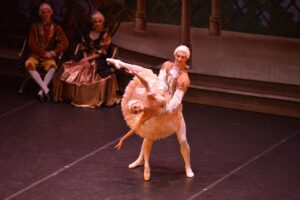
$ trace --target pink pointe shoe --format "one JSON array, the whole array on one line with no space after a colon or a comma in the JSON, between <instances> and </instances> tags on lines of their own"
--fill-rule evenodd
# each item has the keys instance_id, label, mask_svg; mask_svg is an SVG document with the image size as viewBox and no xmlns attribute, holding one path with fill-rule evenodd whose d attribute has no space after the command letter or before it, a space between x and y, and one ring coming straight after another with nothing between
<instances>
[{"instance_id":1,"label":"pink pointe shoe","mask_svg":"<svg viewBox=\"0 0 300 200\"><path fill-rule=\"evenodd\" d=\"M145 181L149 181L150 179L150 166L145 166L144 169L144 179Z\"/></svg>"}]
</instances>

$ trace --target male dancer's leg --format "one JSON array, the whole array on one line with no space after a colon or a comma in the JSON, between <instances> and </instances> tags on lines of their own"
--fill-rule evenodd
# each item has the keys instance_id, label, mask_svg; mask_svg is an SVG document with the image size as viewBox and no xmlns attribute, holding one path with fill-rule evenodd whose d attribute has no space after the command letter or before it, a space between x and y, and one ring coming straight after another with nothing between
<instances>
[{"instance_id":1,"label":"male dancer's leg","mask_svg":"<svg viewBox=\"0 0 300 200\"><path fill-rule=\"evenodd\" d=\"M27 61L25 63L26 68L28 71L28 72L30 75L40 87L43 91L45 94L49 92L49 88L45 85L40 75L36 70L36 66L40 63L39 62L36 58L32 57L29 57Z\"/></svg>"},{"instance_id":2,"label":"male dancer's leg","mask_svg":"<svg viewBox=\"0 0 300 200\"><path fill-rule=\"evenodd\" d=\"M133 168L134 168L144 165L144 153L145 139L143 139L143 141L140 151L138 158L132 163L128 166L128 167L132 169Z\"/></svg>"},{"instance_id":3,"label":"male dancer's leg","mask_svg":"<svg viewBox=\"0 0 300 200\"><path fill-rule=\"evenodd\" d=\"M194 174L191 168L190 159L190 149L189 145L187 141L186 134L186 126L185 121L181 112L180 121L180 125L177 131L176 132L176 136L177 134L178 141L180 145L180 151L182 156L184 160L185 165L186 175L188 177L193 177L194 175Z\"/></svg>"},{"instance_id":4,"label":"male dancer's leg","mask_svg":"<svg viewBox=\"0 0 300 200\"><path fill-rule=\"evenodd\" d=\"M55 68L50 68L46 74L43 81L46 86L48 87L49 84L53 78L54 75L56 70ZM43 90L40 90L38 94L41 95L43 94Z\"/></svg>"}]
</instances>

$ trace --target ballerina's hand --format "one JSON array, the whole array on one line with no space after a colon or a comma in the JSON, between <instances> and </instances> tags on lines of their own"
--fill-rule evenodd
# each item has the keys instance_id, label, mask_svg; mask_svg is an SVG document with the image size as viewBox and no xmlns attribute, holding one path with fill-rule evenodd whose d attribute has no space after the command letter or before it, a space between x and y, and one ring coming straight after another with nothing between
<instances>
[{"instance_id":1,"label":"ballerina's hand","mask_svg":"<svg viewBox=\"0 0 300 200\"><path fill-rule=\"evenodd\" d=\"M116 146L115 144L115 149L118 151L121 149L123 142L121 141L120 140Z\"/></svg>"}]
</instances>

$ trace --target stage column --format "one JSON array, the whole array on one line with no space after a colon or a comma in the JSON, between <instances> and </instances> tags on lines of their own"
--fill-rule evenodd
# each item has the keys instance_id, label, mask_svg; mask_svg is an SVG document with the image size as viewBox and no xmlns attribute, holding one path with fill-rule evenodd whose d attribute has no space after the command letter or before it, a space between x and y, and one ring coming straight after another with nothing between
<instances>
[{"instance_id":1,"label":"stage column","mask_svg":"<svg viewBox=\"0 0 300 200\"><path fill-rule=\"evenodd\" d=\"M146 30L146 16L145 12L146 14L145 7L145 0L137 0L137 7L135 15L135 26L134 30L137 32L145 32Z\"/></svg>"},{"instance_id":2,"label":"stage column","mask_svg":"<svg viewBox=\"0 0 300 200\"><path fill-rule=\"evenodd\" d=\"M182 0L181 18L181 28L180 39L180 43L185 45L189 47L190 47L191 44L190 39L190 0Z\"/></svg>"},{"instance_id":3,"label":"stage column","mask_svg":"<svg viewBox=\"0 0 300 200\"><path fill-rule=\"evenodd\" d=\"M209 18L209 35L216 36L220 36L221 34L221 28L220 11L220 0L212 0L211 10L211 14Z\"/></svg>"},{"instance_id":4,"label":"stage column","mask_svg":"<svg viewBox=\"0 0 300 200\"><path fill-rule=\"evenodd\" d=\"M180 44L183 44L187 46L190 50L192 56L192 47L190 39L190 0L182 0L181 18L180 38ZM191 61L192 61L191 57L189 62L190 68L191 66Z\"/></svg>"}]
</instances>

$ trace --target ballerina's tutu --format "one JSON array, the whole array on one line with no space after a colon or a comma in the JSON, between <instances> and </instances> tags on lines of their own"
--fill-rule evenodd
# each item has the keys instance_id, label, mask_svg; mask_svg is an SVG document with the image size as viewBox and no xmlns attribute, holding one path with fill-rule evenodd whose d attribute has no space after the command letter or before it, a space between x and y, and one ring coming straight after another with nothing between
<instances>
[{"instance_id":1,"label":"ballerina's tutu","mask_svg":"<svg viewBox=\"0 0 300 200\"><path fill-rule=\"evenodd\" d=\"M180 112L182 108L180 105L180 108L171 113L162 113L147 120L136 132L140 136L152 140L158 140L169 136L176 132L179 126L180 118ZM134 125L141 117L142 113L136 114L132 113L129 108L131 100L139 100L146 104L146 90L137 77L134 77L127 86L121 102L122 113L126 122L128 126L132 129ZM147 80L150 86L152 91L159 92L160 88L158 82L158 77L153 72L149 70L150 71L140 73L138 74ZM166 98L170 100L170 95L167 95Z\"/></svg>"}]
</instances>

